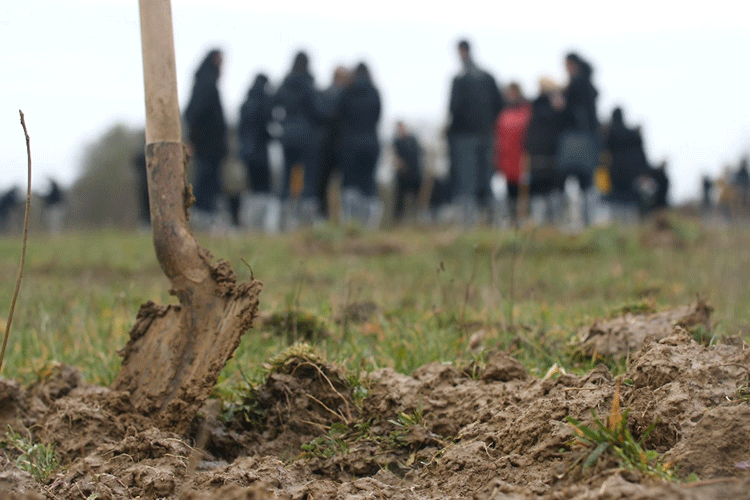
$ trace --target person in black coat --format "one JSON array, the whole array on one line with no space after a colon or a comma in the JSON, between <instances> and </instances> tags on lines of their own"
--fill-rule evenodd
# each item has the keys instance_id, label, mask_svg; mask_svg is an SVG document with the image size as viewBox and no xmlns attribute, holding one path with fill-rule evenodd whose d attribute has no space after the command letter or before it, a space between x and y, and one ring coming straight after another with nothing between
<instances>
[{"instance_id":1,"label":"person in black coat","mask_svg":"<svg viewBox=\"0 0 750 500\"><path fill-rule=\"evenodd\" d=\"M503 99L493 76L476 65L471 55L469 41L461 40L458 45L458 52L463 68L462 72L453 79L450 98L449 110L451 118L448 133L451 160L449 173L450 183L455 187L452 197L461 205L465 226L474 223L477 202L483 206L490 198L490 180L494 172L492 165L492 135L495 122L503 106Z\"/></svg>"},{"instance_id":2,"label":"person in black coat","mask_svg":"<svg viewBox=\"0 0 750 500\"><path fill-rule=\"evenodd\" d=\"M48 231L52 234L59 234L62 230L65 211L65 194L58 182L51 178L48 178L49 183L49 187L47 192L40 196L43 207L43 218Z\"/></svg>"},{"instance_id":3,"label":"person in black coat","mask_svg":"<svg viewBox=\"0 0 750 500\"><path fill-rule=\"evenodd\" d=\"M196 166L194 193L196 199L195 209L212 214L216 208L216 200L220 191L220 173L221 163L227 153L227 128L217 86L223 58L221 51L214 49L209 52L196 71L192 94L184 115L188 131L189 146L192 151Z\"/></svg>"},{"instance_id":4,"label":"person in black coat","mask_svg":"<svg viewBox=\"0 0 750 500\"><path fill-rule=\"evenodd\" d=\"M532 103L532 111L527 130L524 143L524 148L529 158L530 188L531 194L544 194L561 187L561 180L557 174L554 163L563 123L562 111L564 102L557 84L549 78L541 78L540 83L540 92L538 96Z\"/></svg>"},{"instance_id":5,"label":"person in black coat","mask_svg":"<svg viewBox=\"0 0 750 500\"><path fill-rule=\"evenodd\" d=\"M263 73L257 75L240 109L238 128L239 156L246 168L251 194L243 199L243 213L247 216L245 222L251 229L262 229L273 234L277 230L281 202L272 193L271 173L268 150L268 145L271 139L268 127L272 120L273 95L269 92L269 78Z\"/></svg>"},{"instance_id":6,"label":"person in black coat","mask_svg":"<svg viewBox=\"0 0 750 500\"><path fill-rule=\"evenodd\" d=\"M314 80L308 69L309 61L306 52L298 52L295 57L291 71L285 78L274 99L274 107L283 109L281 144L283 148L285 165L281 197L290 201L288 223L293 225L300 221L299 217L305 217L305 222L310 223L317 214L316 184L317 180L317 143L315 133L315 128L320 119L316 104Z\"/></svg>"},{"instance_id":7,"label":"person in black coat","mask_svg":"<svg viewBox=\"0 0 750 500\"><path fill-rule=\"evenodd\" d=\"M566 55L565 66L570 79L568 85L562 93L565 99L564 120L564 129L584 130L596 133L599 127L596 105L598 93L592 82L593 68L589 63L576 53L572 52Z\"/></svg>"},{"instance_id":8,"label":"person in black coat","mask_svg":"<svg viewBox=\"0 0 750 500\"><path fill-rule=\"evenodd\" d=\"M376 192L375 172L380 150L377 128L381 114L381 103L380 94L373 84L368 67L361 62L354 71L352 80L342 94L339 106L339 114L341 122L341 153L340 162L342 173L342 218L344 222L355 220L368 227L374 228L379 225L383 209Z\"/></svg>"},{"instance_id":9,"label":"person in black coat","mask_svg":"<svg viewBox=\"0 0 750 500\"><path fill-rule=\"evenodd\" d=\"M396 194L395 217L396 221L400 221L404 216L405 198L409 192L416 198L418 195L422 182L421 166L422 160L422 148L415 135L408 130L404 122L400 121L397 124L397 135L393 145L396 158Z\"/></svg>"},{"instance_id":10,"label":"person in black coat","mask_svg":"<svg viewBox=\"0 0 750 500\"><path fill-rule=\"evenodd\" d=\"M266 75L260 73L255 79L241 107L238 126L239 154L247 169L247 175L254 194L271 194L271 175L269 163L268 147L271 137L268 130L268 126L271 121L272 101L273 97L268 91L268 79Z\"/></svg>"},{"instance_id":11,"label":"person in black coat","mask_svg":"<svg viewBox=\"0 0 750 500\"><path fill-rule=\"evenodd\" d=\"M652 198L645 203L641 201L641 214L645 215L651 212L666 208L669 206L668 196L670 183L669 178L666 171L667 167L667 162L663 161L654 168L650 168L648 176L654 184L654 192Z\"/></svg>"},{"instance_id":12,"label":"person in black coat","mask_svg":"<svg viewBox=\"0 0 750 500\"><path fill-rule=\"evenodd\" d=\"M605 146L611 159L609 169L611 184L611 190L608 199L611 203L637 209L640 199L638 184L640 178L649 174L649 166L646 159L641 134L637 128L630 128L625 125L621 108L614 108L611 121L605 142Z\"/></svg>"},{"instance_id":13,"label":"person in black coat","mask_svg":"<svg viewBox=\"0 0 750 500\"><path fill-rule=\"evenodd\" d=\"M538 97L532 102L532 111L524 142L524 150L528 157L529 181L529 191L531 196L543 196L546 203L546 218L548 223L554 223L559 217L564 178L555 165L556 154L563 125L563 117L564 101L559 86L550 77L542 77L539 82L540 90Z\"/></svg>"},{"instance_id":14,"label":"person in black coat","mask_svg":"<svg viewBox=\"0 0 750 500\"><path fill-rule=\"evenodd\" d=\"M341 142L341 121L339 113L339 106L342 95L351 78L350 71L343 66L338 66L334 72L332 83L329 87L318 93L318 106L322 121L318 127L319 157L317 186L316 190L322 217L329 217L328 196L328 187L333 173L340 169L339 165Z\"/></svg>"},{"instance_id":15,"label":"person in black coat","mask_svg":"<svg viewBox=\"0 0 750 500\"><path fill-rule=\"evenodd\" d=\"M569 77L569 84L564 90L565 108L563 112L563 135L567 132L583 132L588 135L589 143L585 149L577 143L572 157L576 159L576 165L564 165L566 159L570 161L571 156L569 151L559 151L558 164L565 172L566 176L571 176L577 179L583 195L582 214L582 220L585 225L589 225L597 194L593 188L593 172L598 162L600 143L598 135L599 123L597 115L596 102L598 92L592 83L593 67L577 53L571 52L565 56L565 67ZM583 159L588 164L582 165Z\"/></svg>"}]
</instances>

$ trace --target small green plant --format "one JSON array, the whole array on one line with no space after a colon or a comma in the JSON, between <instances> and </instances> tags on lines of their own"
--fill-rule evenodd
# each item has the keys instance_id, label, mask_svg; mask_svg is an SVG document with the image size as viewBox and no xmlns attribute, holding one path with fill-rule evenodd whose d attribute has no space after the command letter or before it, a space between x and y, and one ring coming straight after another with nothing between
<instances>
[{"instance_id":1,"label":"small green plant","mask_svg":"<svg viewBox=\"0 0 750 500\"><path fill-rule=\"evenodd\" d=\"M346 382L350 389L356 407L360 409L362 408L364 401L370 394L370 388L365 380L363 380L358 374L350 373L346 378Z\"/></svg>"},{"instance_id":2,"label":"small green plant","mask_svg":"<svg viewBox=\"0 0 750 500\"><path fill-rule=\"evenodd\" d=\"M613 308L609 313L609 317L618 317L626 314L641 315L650 314L655 312L653 304L647 299L626 303Z\"/></svg>"},{"instance_id":3,"label":"small green plant","mask_svg":"<svg viewBox=\"0 0 750 500\"><path fill-rule=\"evenodd\" d=\"M241 400L237 402L228 402L224 404L224 408L221 417L224 422L230 422L239 417L247 425L252 428L262 428L268 414L268 409L264 407L258 402L257 393L257 386L248 386L238 391L241 395Z\"/></svg>"},{"instance_id":4,"label":"small green plant","mask_svg":"<svg viewBox=\"0 0 750 500\"><path fill-rule=\"evenodd\" d=\"M334 423L326 435L316 437L308 443L300 445L305 455L326 458L330 458L338 454L348 454L349 446L346 436L350 431L349 427L341 423Z\"/></svg>"},{"instance_id":5,"label":"small green plant","mask_svg":"<svg viewBox=\"0 0 750 500\"><path fill-rule=\"evenodd\" d=\"M699 325L689 331L692 337L696 342L707 347L711 345L715 341L715 336L702 325Z\"/></svg>"},{"instance_id":6,"label":"small green plant","mask_svg":"<svg viewBox=\"0 0 750 500\"><path fill-rule=\"evenodd\" d=\"M54 450L51 445L32 442L31 436L25 437L15 431L8 425L3 445L7 448L14 450L20 454L16 459L16 465L21 469L31 474L35 479L41 483L45 481L58 466L58 462Z\"/></svg>"},{"instance_id":7,"label":"small green plant","mask_svg":"<svg viewBox=\"0 0 750 500\"><path fill-rule=\"evenodd\" d=\"M661 463L659 455L656 451L644 449L643 443L656 426L655 422L648 427L639 440L635 440L628 427L627 420L629 410L620 411L620 403L619 398L620 386L618 381L607 424L598 417L592 408L592 414L594 421L592 426L584 424L569 416L565 418L574 427L577 436L572 445L581 445L592 449L583 462L583 470L593 466L604 453L610 453L618 459L621 467L637 470L647 475L664 479L674 479L674 473L669 464ZM574 465L579 464L582 456Z\"/></svg>"},{"instance_id":8,"label":"small green plant","mask_svg":"<svg viewBox=\"0 0 750 500\"><path fill-rule=\"evenodd\" d=\"M395 420L393 418L387 421L397 427L392 431L389 437L390 444L397 447L405 446L405 439L411 428L415 426L424 426L424 421L421 403L420 401L419 407L410 413L400 412Z\"/></svg>"},{"instance_id":9,"label":"small green plant","mask_svg":"<svg viewBox=\"0 0 750 500\"><path fill-rule=\"evenodd\" d=\"M746 384L741 385L737 388L736 393L737 399L742 401L746 401L750 400L750 384L746 383Z\"/></svg>"}]
</instances>

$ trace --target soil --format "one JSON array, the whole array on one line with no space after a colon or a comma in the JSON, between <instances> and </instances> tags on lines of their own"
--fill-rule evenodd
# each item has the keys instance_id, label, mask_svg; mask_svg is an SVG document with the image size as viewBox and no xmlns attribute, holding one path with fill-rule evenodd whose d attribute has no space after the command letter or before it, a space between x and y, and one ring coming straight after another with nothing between
<instances>
[{"instance_id":1,"label":"soil","mask_svg":"<svg viewBox=\"0 0 750 500\"><path fill-rule=\"evenodd\" d=\"M161 430L153 419L137 412L128 392L84 384L75 369L61 365L45 380L28 387L0 379L0 423L54 447L61 465L42 484L17 466L18 452L7 445L0 455L0 499L174 499L189 500L428 498L490 500L631 499L750 499L750 347L737 338L706 347L681 326L672 326L667 335L646 337L630 355L630 366L622 376L614 378L603 364L581 376L559 372L542 379L530 375L519 362L501 350L490 353L484 362L460 370L450 364L427 364L408 376L387 368L355 376L318 358L311 350L298 346L270 364L267 380L234 407L209 399L184 434ZM592 449L581 446L567 415L594 427L592 410L605 421L618 391L620 408L627 408L627 428L639 440L653 422L657 424L643 442L646 449L658 452L676 473L671 482L620 465L614 455L605 453L588 469L581 465ZM683 481L694 473L698 482Z\"/></svg>"},{"instance_id":2,"label":"soil","mask_svg":"<svg viewBox=\"0 0 750 500\"><path fill-rule=\"evenodd\" d=\"M604 357L614 359L624 358L639 350L647 337L660 339L670 335L676 325L686 329L702 340L710 340L709 334L711 330L710 315L712 307L699 297L694 304L656 313L641 313L626 311L619 317L602 321L597 321L590 327L580 332L578 350L584 357Z\"/></svg>"}]
</instances>

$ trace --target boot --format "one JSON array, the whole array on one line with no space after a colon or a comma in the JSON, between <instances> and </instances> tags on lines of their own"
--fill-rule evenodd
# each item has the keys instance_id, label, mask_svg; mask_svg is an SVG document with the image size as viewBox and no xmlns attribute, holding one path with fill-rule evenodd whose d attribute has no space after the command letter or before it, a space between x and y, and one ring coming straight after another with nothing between
<instances>
[{"instance_id":1,"label":"boot","mask_svg":"<svg viewBox=\"0 0 750 500\"><path fill-rule=\"evenodd\" d=\"M262 223L263 231L267 234L274 235L280 233L280 228L282 213L282 206L281 201L277 196L271 195L266 195L264 202L265 208L264 210Z\"/></svg>"},{"instance_id":2,"label":"boot","mask_svg":"<svg viewBox=\"0 0 750 500\"><path fill-rule=\"evenodd\" d=\"M379 229L381 224L384 212L384 203L376 196L368 197L367 204L367 216L365 222L365 226L367 229L374 230Z\"/></svg>"},{"instance_id":3,"label":"boot","mask_svg":"<svg viewBox=\"0 0 750 500\"><path fill-rule=\"evenodd\" d=\"M260 230L262 227L262 223L265 207L266 196L262 194L244 194L241 199L240 214L240 218L239 216L241 226L254 232Z\"/></svg>"},{"instance_id":4,"label":"boot","mask_svg":"<svg viewBox=\"0 0 750 500\"><path fill-rule=\"evenodd\" d=\"M350 225L358 221L358 209L361 204L361 196L359 192L356 188L343 188L341 194L341 212L340 221L343 226Z\"/></svg>"}]
</instances>

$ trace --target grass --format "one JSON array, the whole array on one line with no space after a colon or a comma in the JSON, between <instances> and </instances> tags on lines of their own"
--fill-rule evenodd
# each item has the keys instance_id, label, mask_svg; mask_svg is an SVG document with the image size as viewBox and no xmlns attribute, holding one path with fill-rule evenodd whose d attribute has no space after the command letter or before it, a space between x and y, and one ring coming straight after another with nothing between
<instances>
[{"instance_id":1,"label":"grass","mask_svg":"<svg viewBox=\"0 0 750 500\"><path fill-rule=\"evenodd\" d=\"M689 219L679 219L674 232L679 246L649 241L652 228L635 229L597 228L573 237L544 229L516 232L476 231L468 233L406 229L368 234L328 226L304 233L276 236L197 237L215 256L229 260L241 280L248 280L252 271L240 261L244 259L264 285L260 304L264 317L281 319L264 326L260 323L246 335L219 380L218 393L227 394L261 375L264 363L304 335L302 323L315 325L315 349L353 373L388 366L405 373L434 360L468 367L478 356L468 346L474 332L483 331L483 346L505 348L538 377L556 363L569 371L585 371L594 361L573 358L566 345L582 326L624 311L658 310L692 302L698 293L715 305L711 338L747 332L750 321L750 234L741 229L708 231ZM150 235L107 231L70 233L54 240L42 234L30 237L25 275L2 376L31 382L54 361L78 366L89 381L108 385L120 367L116 350L124 345L139 305L149 299L169 304L168 283L155 260ZM20 238L0 237L0 276L13 277L17 267ZM356 304L375 304L368 319L349 319L343 312ZM13 284L9 278L0 283L0 307L9 304ZM297 333L283 330L290 324L297 326ZM0 327L5 314L0 308Z\"/></svg>"},{"instance_id":2,"label":"grass","mask_svg":"<svg viewBox=\"0 0 750 500\"><path fill-rule=\"evenodd\" d=\"M59 465L54 450L51 445L42 444L33 442L31 436L25 437L8 426L5 437L0 443L4 449L8 450L12 455L16 455L15 462L19 468L31 474L39 483L44 483Z\"/></svg>"},{"instance_id":3,"label":"grass","mask_svg":"<svg viewBox=\"0 0 750 500\"><path fill-rule=\"evenodd\" d=\"M661 458L657 452L645 449L643 443L656 426L655 421L646 429L637 441L633 436L628 425L628 409L621 411L620 406L620 384L618 379L609 415L605 422L597 416L592 408L593 424L588 426L569 416L565 417L577 433L577 437L572 444L592 449L583 460L582 466L584 470L595 465L600 457L608 452L618 460L620 467L637 470L649 476L670 480L674 478L674 471ZM574 465L581 461L582 457Z\"/></svg>"}]
</instances>

